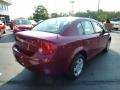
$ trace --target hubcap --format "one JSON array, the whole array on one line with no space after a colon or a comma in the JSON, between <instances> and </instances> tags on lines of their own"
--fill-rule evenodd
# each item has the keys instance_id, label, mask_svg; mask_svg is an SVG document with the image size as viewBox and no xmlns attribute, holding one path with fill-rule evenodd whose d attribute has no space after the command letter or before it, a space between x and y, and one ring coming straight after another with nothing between
<instances>
[{"instance_id":1,"label":"hubcap","mask_svg":"<svg viewBox=\"0 0 120 90\"><path fill-rule=\"evenodd\" d=\"M80 75L81 72L83 67L83 59L82 58L78 58L78 60L76 60L76 63L74 67L74 75L76 76Z\"/></svg>"},{"instance_id":2,"label":"hubcap","mask_svg":"<svg viewBox=\"0 0 120 90\"><path fill-rule=\"evenodd\" d=\"M107 44L107 50L109 50L110 46L110 40Z\"/></svg>"}]
</instances>

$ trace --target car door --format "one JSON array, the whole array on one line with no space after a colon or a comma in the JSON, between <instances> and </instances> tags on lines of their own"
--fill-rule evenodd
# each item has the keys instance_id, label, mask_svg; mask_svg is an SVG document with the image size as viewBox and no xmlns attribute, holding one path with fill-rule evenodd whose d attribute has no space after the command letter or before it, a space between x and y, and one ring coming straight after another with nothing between
<instances>
[{"instance_id":1,"label":"car door","mask_svg":"<svg viewBox=\"0 0 120 90\"><path fill-rule=\"evenodd\" d=\"M94 21L92 22L97 36L98 46L98 48L99 52L103 50L106 46L109 38L109 33L105 31L107 30L104 30L104 29L98 22ZM103 33L104 32L106 33Z\"/></svg>"},{"instance_id":2,"label":"car door","mask_svg":"<svg viewBox=\"0 0 120 90\"><path fill-rule=\"evenodd\" d=\"M78 24L77 25L78 32L80 33L80 37L81 35L83 40L82 41L84 49L86 50L88 55L88 59L92 57L96 54L97 50L97 43L95 31L94 31L92 23L88 20L80 20ZM83 27L83 31L82 29Z\"/></svg>"}]
</instances>

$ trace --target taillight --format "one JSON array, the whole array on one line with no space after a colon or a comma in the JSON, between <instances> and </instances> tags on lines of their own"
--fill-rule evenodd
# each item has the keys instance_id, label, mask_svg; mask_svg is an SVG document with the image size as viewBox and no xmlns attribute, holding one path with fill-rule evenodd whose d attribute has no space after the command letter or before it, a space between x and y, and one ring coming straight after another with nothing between
<instances>
[{"instance_id":1,"label":"taillight","mask_svg":"<svg viewBox=\"0 0 120 90\"><path fill-rule=\"evenodd\" d=\"M5 25L4 27L3 25L1 29L5 29Z\"/></svg>"},{"instance_id":2,"label":"taillight","mask_svg":"<svg viewBox=\"0 0 120 90\"><path fill-rule=\"evenodd\" d=\"M52 43L47 42L45 41L41 41L38 46L39 47L38 51L42 54L45 54L46 55L54 53L56 49L56 46Z\"/></svg>"},{"instance_id":3,"label":"taillight","mask_svg":"<svg viewBox=\"0 0 120 90\"><path fill-rule=\"evenodd\" d=\"M13 29L18 30L20 29L16 26L14 26Z\"/></svg>"},{"instance_id":4,"label":"taillight","mask_svg":"<svg viewBox=\"0 0 120 90\"><path fill-rule=\"evenodd\" d=\"M16 33L22 31L16 26L14 26L13 29L13 33Z\"/></svg>"}]
</instances>

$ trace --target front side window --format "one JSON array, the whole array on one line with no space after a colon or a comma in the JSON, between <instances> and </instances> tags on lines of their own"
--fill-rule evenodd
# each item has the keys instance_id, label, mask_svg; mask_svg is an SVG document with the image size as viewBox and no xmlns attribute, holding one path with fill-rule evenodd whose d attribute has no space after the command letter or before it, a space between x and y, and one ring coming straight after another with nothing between
<instances>
[{"instance_id":1,"label":"front side window","mask_svg":"<svg viewBox=\"0 0 120 90\"><path fill-rule=\"evenodd\" d=\"M93 22L93 23L95 30L96 33L100 33L104 30L103 29L97 22Z\"/></svg>"},{"instance_id":2,"label":"front side window","mask_svg":"<svg viewBox=\"0 0 120 90\"><path fill-rule=\"evenodd\" d=\"M81 23L83 27L85 34L89 34L87 35L92 34L94 33L94 31L93 27L90 21L81 21Z\"/></svg>"}]
</instances>

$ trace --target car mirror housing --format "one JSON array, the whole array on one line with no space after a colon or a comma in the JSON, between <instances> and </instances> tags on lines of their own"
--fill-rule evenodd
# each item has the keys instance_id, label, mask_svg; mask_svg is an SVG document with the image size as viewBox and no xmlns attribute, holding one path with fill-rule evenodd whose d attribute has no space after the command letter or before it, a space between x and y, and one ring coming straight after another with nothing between
<instances>
[{"instance_id":1,"label":"car mirror housing","mask_svg":"<svg viewBox=\"0 0 120 90\"><path fill-rule=\"evenodd\" d=\"M104 29L100 34L100 35L104 35L105 31Z\"/></svg>"}]
</instances>

